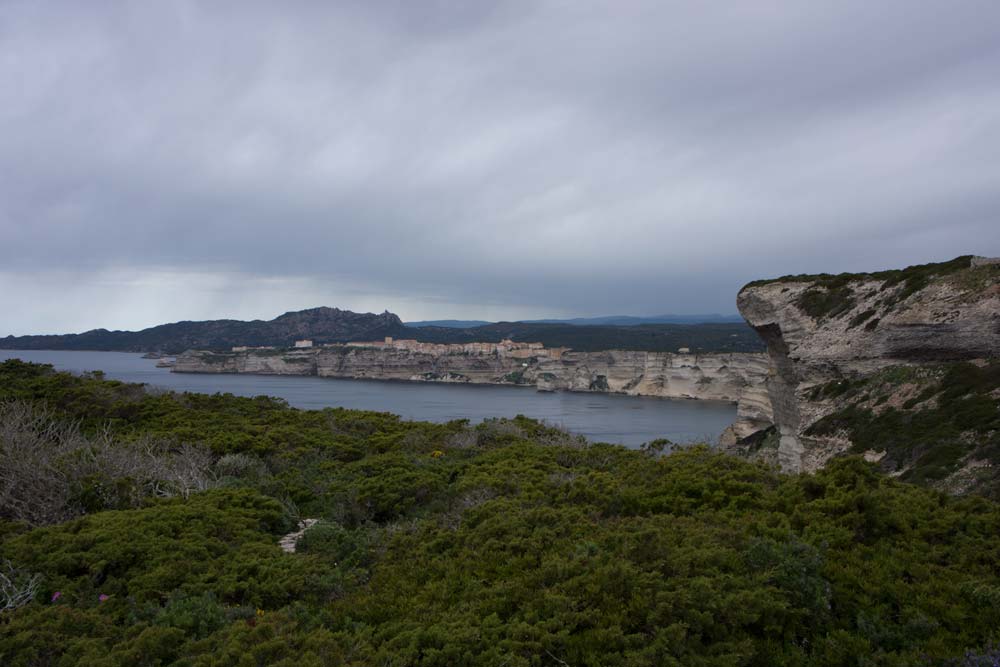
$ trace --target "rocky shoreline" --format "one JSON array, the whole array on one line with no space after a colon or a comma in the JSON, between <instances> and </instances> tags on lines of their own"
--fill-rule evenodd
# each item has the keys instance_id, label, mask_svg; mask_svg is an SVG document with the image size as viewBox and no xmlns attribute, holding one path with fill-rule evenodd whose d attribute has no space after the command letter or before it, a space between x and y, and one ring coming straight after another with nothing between
<instances>
[{"instance_id":1,"label":"rocky shoreline","mask_svg":"<svg viewBox=\"0 0 1000 667\"><path fill-rule=\"evenodd\" d=\"M543 353L530 356L457 351L434 352L359 345L332 345L309 349L253 349L230 352L189 351L178 356L171 372L317 376L336 378L529 386L538 390L606 393L679 399L713 400L735 403L738 407L738 420L723 436L723 441L736 441L771 424L771 410L765 385L769 366L768 355L756 353L676 353L612 350L601 352L564 352L550 356Z\"/></svg>"}]
</instances>

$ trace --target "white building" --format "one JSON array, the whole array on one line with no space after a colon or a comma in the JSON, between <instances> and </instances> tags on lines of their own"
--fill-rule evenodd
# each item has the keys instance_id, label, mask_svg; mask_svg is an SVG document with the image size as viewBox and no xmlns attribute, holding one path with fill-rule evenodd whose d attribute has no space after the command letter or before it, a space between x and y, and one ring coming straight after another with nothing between
<instances>
[{"instance_id":1,"label":"white building","mask_svg":"<svg viewBox=\"0 0 1000 667\"><path fill-rule=\"evenodd\" d=\"M294 348L313 348L313 341L308 339L304 340L299 340L294 342Z\"/></svg>"}]
</instances>

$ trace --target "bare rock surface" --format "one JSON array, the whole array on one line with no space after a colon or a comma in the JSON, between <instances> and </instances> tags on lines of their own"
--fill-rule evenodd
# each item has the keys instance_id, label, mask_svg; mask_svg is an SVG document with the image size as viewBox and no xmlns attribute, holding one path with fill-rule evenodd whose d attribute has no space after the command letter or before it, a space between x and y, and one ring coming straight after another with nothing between
<instances>
[{"instance_id":1,"label":"bare rock surface","mask_svg":"<svg viewBox=\"0 0 1000 667\"><path fill-rule=\"evenodd\" d=\"M311 527L318 523L318 519L304 519L298 523L298 530L282 537L278 544L281 549L287 553L295 553L298 541Z\"/></svg>"},{"instance_id":2,"label":"bare rock surface","mask_svg":"<svg viewBox=\"0 0 1000 667\"><path fill-rule=\"evenodd\" d=\"M766 342L772 371L765 382L778 434L778 462L787 471L813 470L823 465L827 459L851 447L850 439L841 435L810 436L809 427L841 406L835 398L817 397L814 388L868 376L892 366L921 366L944 362L979 362L1000 356L1000 260L967 256L944 263L866 274L795 276L751 283L741 291L736 302L742 315Z\"/></svg>"}]
</instances>

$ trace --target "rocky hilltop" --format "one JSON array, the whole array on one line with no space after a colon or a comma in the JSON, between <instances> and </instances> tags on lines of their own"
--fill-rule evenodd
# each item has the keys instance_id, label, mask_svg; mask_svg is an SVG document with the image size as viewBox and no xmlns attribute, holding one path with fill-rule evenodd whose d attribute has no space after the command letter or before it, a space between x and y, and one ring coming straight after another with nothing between
<instances>
[{"instance_id":1,"label":"rocky hilltop","mask_svg":"<svg viewBox=\"0 0 1000 667\"><path fill-rule=\"evenodd\" d=\"M228 320L186 321L160 325L139 331L113 331L98 329L78 334L24 336L0 338L0 349L51 349L156 352L175 354L190 349L227 349L239 345L262 346L291 346L296 339L308 338L323 342L345 341L399 335L408 331L397 315L387 312L381 314L361 313L327 307L320 307L305 310L288 312L270 321L255 320L251 321Z\"/></svg>"},{"instance_id":2,"label":"rocky hilltop","mask_svg":"<svg viewBox=\"0 0 1000 667\"><path fill-rule=\"evenodd\" d=\"M864 453L891 473L957 490L995 487L997 474L994 462L1000 462L1000 363L1000 260L964 256L948 262L873 273L787 277L750 283L740 291L737 302L741 314L766 342L772 366L767 388L774 415L774 429L744 440L742 447L752 455L774 457L786 471L815 470L831 457L844 452Z\"/></svg>"}]
</instances>

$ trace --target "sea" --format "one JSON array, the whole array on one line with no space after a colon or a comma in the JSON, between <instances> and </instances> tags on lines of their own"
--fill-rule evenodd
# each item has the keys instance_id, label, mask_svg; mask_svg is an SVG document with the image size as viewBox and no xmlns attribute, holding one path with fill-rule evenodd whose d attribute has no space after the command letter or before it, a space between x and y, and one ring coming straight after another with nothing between
<instances>
[{"instance_id":1,"label":"sea","mask_svg":"<svg viewBox=\"0 0 1000 667\"><path fill-rule=\"evenodd\" d=\"M700 442L715 443L723 430L735 419L737 406L724 402L568 392L543 393L527 387L341 379L297 376L174 373L137 353L81 351L0 350L0 361L11 358L54 365L55 369L73 372L104 371L105 377L179 392L226 393L242 396L266 395L283 398L293 407L304 409L335 407L390 412L409 420L443 422L464 418L475 424L487 418L524 415L587 437L589 441L621 444L633 448L662 437L680 445Z\"/></svg>"}]
</instances>

